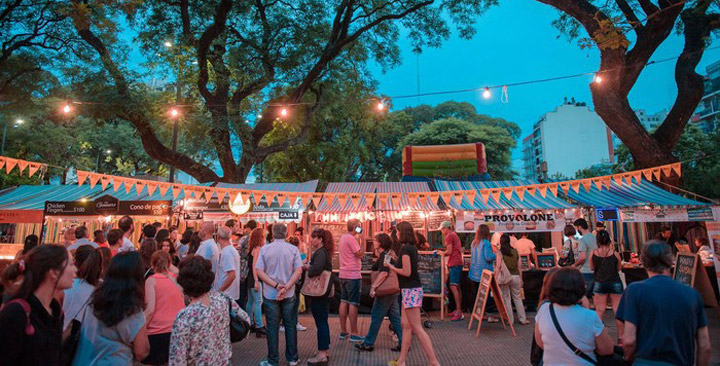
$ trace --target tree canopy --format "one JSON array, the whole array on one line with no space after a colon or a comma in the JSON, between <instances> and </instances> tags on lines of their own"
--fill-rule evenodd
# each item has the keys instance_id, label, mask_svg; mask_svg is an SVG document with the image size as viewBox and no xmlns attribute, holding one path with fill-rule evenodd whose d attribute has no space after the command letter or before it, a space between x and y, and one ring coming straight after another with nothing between
<instances>
[{"instance_id":1,"label":"tree canopy","mask_svg":"<svg viewBox=\"0 0 720 366\"><path fill-rule=\"evenodd\" d=\"M665 164L677 160L672 153L703 94L703 76L696 73L696 68L711 40L711 36L720 26L720 7L715 0L640 0L631 2L626 0L537 0L559 10L562 14L553 24L571 39L577 39L581 47L596 47L600 53L600 67L598 74L603 82L592 82L590 86L596 111L612 131L620 138L630 151L638 168L643 168ZM683 35L684 47L676 62L674 75L677 86L677 97L668 115L658 129L652 133L645 130L631 107L628 96L645 67L674 29Z\"/></svg>"}]
</instances>

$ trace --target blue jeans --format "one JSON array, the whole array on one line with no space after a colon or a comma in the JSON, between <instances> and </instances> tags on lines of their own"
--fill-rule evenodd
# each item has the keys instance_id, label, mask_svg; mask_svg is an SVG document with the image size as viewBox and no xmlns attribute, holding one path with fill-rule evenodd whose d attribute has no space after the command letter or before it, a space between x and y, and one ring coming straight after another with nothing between
<instances>
[{"instance_id":1,"label":"blue jeans","mask_svg":"<svg viewBox=\"0 0 720 366\"><path fill-rule=\"evenodd\" d=\"M582 276L584 280L586 287L586 296L588 299L592 299L594 292L593 293L594 283L594 274L592 273L582 273Z\"/></svg>"},{"instance_id":2,"label":"blue jeans","mask_svg":"<svg viewBox=\"0 0 720 366\"><path fill-rule=\"evenodd\" d=\"M325 351L329 350L330 341L330 337L328 321L329 309L329 298L325 297L312 297L310 300L310 309L314 319L317 330L317 335L318 351Z\"/></svg>"},{"instance_id":3,"label":"blue jeans","mask_svg":"<svg viewBox=\"0 0 720 366\"><path fill-rule=\"evenodd\" d=\"M261 291L255 291L254 288L249 288L247 298L246 310L251 319L257 328L263 327L262 312L262 300L263 298L261 294L262 288L261 286Z\"/></svg>"},{"instance_id":4,"label":"blue jeans","mask_svg":"<svg viewBox=\"0 0 720 366\"><path fill-rule=\"evenodd\" d=\"M294 305L297 300L294 296L291 298L287 298L279 301L263 298L263 303L262 307L266 317L267 325L266 324L268 354L267 361L274 366L278 365L279 361L279 333L280 319L282 318L285 327L286 349L285 356L287 362L294 362L299 360L297 348L297 314L294 310Z\"/></svg>"},{"instance_id":5,"label":"blue jeans","mask_svg":"<svg viewBox=\"0 0 720 366\"><path fill-rule=\"evenodd\" d=\"M395 332L398 336L399 343L402 343L402 328L401 323L400 308L397 300L399 296L395 294L375 298L371 311L371 323L367 335L365 336L364 345L373 346L374 344L383 321L384 316L388 316Z\"/></svg>"}]
</instances>

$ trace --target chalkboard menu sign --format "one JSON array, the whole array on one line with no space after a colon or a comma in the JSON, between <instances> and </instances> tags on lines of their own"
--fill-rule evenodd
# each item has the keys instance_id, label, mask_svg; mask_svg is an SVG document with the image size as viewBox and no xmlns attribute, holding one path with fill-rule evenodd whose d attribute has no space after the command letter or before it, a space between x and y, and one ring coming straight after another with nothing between
<instances>
[{"instance_id":1,"label":"chalkboard menu sign","mask_svg":"<svg viewBox=\"0 0 720 366\"><path fill-rule=\"evenodd\" d=\"M425 227L425 220L424 213L419 211L413 211L409 212L403 216L403 221L406 221L410 223L414 229L421 229Z\"/></svg>"},{"instance_id":2,"label":"chalkboard menu sign","mask_svg":"<svg viewBox=\"0 0 720 366\"><path fill-rule=\"evenodd\" d=\"M531 269L531 265L530 256L528 255L521 255L519 258L520 262L520 266L522 271L526 271Z\"/></svg>"},{"instance_id":3,"label":"chalkboard menu sign","mask_svg":"<svg viewBox=\"0 0 720 366\"><path fill-rule=\"evenodd\" d=\"M374 263L376 259L373 252L367 252L361 259L361 271L371 271Z\"/></svg>"},{"instance_id":4,"label":"chalkboard menu sign","mask_svg":"<svg viewBox=\"0 0 720 366\"><path fill-rule=\"evenodd\" d=\"M443 295L442 277L443 265L442 267L443 257L440 253L436 254L429 252L425 252L419 254L418 267L418 271L424 294L435 295Z\"/></svg>"},{"instance_id":5,"label":"chalkboard menu sign","mask_svg":"<svg viewBox=\"0 0 720 366\"><path fill-rule=\"evenodd\" d=\"M321 228L327 230L331 232L336 245L336 247L339 242L340 237L347 232L347 223L327 223L313 222L310 226L310 233L316 229Z\"/></svg>"},{"instance_id":6,"label":"chalkboard menu sign","mask_svg":"<svg viewBox=\"0 0 720 366\"><path fill-rule=\"evenodd\" d=\"M470 268L471 260L471 256L463 256L463 267L464 269L468 269Z\"/></svg>"},{"instance_id":7,"label":"chalkboard menu sign","mask_svg":"<svg viewBox=\"0 0 720 366\"><path fill-rule=\"evenodd\" d=\"M443 221L450 221L450 215L445 212L430 212L427 219L427 226L429 231L440 231L440 226Z\"/></svg>"},{"instance_id":8,"label":"chalkboard menu sign","mask_svg":"<svg viewBox=\"0 0 720 366\"><path fill-rule=\"evenodd\" d=\"M538 269L544 270L548 270L552 268L557 266L557 253L536 253L536 261Z\"/></svg>"},{"instance_id":9,"label":"chalkboard menu sign","mask_svg":"<svg viewBox=\"0 0 720 366\"><path fill-rule=\"evenodd\" d=\"M482 319L484 312L487 299L490 289L491 281L493 277L493 273L488 270L483 270L480 281L477 295L475 301L473 313L473 316L480 320Z\"/></svg>"},{"instance_id":10,"label":"chalkboard menu sign","mask_svg":"<svg viewBox=\"0 0 720 366\"><path fill-rule=\"evenodd\" d=\"M680 282L692 287L694 284L696 270L698 263L698 256L695 254L688 254L678 253L677 255L675 267L673 275L673 279Z\"/></svg>"},{"instance_id":11,"label":"chalkboard menu sign","mask_svg":"<svg viewBox=\"0 0 720 366\"><path fill-rule=\"evenodd\" d=\"M340 266L339 259L339 254L338 252L334 252L332 258L332 265L334 270L339 270Z\"/></svg>"}]
</instances>

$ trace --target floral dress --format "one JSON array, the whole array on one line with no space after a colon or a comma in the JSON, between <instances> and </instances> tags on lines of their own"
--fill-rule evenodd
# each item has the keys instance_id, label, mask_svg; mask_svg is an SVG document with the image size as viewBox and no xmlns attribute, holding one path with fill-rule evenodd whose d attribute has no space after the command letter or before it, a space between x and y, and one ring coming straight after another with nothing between
<instances>
[{"instance_id":1,"label":"floral dress","mask_svg":"<svg viewBox=\"0 0 720 366\"><path fill-rule=\"evenodd\" d=\"M213 290L209 297L209 307L199 303L193 303L179 312L173 325L170 343L170 352L169 365L208 365L228 365L232 355L229 330L230 324L228 302L232 306L233 310L249 323L249 316L233 301L228 301L229 298Z\"/></svg>"}]
</instances>

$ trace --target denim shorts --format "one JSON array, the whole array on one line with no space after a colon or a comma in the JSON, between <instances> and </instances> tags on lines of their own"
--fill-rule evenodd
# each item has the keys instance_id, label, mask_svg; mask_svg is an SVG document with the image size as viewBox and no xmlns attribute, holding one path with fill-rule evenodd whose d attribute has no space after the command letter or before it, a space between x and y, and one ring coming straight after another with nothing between
<instances>
[{"instance_id":1,"label":"denim shorts","mask_svg":"<svg viewBox=\"0 0 720 366\"><path fill-rule=\"evenodd\" d=\"M596 294L608 294L623 295L623 286L622 282L599 282L595 281L594 283L593 292Z\"/></svg>"},{"instance_id":2,"label":"denim shorts","mask_svg":"<svg viewBox=\"0 0 720 366\"><path fill-rule=\"evenodd\" d=\"M341 301L346 302L350 304L358 306L360 301L361 279L340 279L341 293Z\"/></svg>"},{"instance_id":3,"label":"denim shorts","mask_svg":"<svg viewBox=\"0 0 720 366\"><path fill-rule=\"evenodd\" d=\"M463 266L451 266L453 267L449 267L449 281L450 285L460 285L461 275Z\"/></svg>"}]
</instances>

